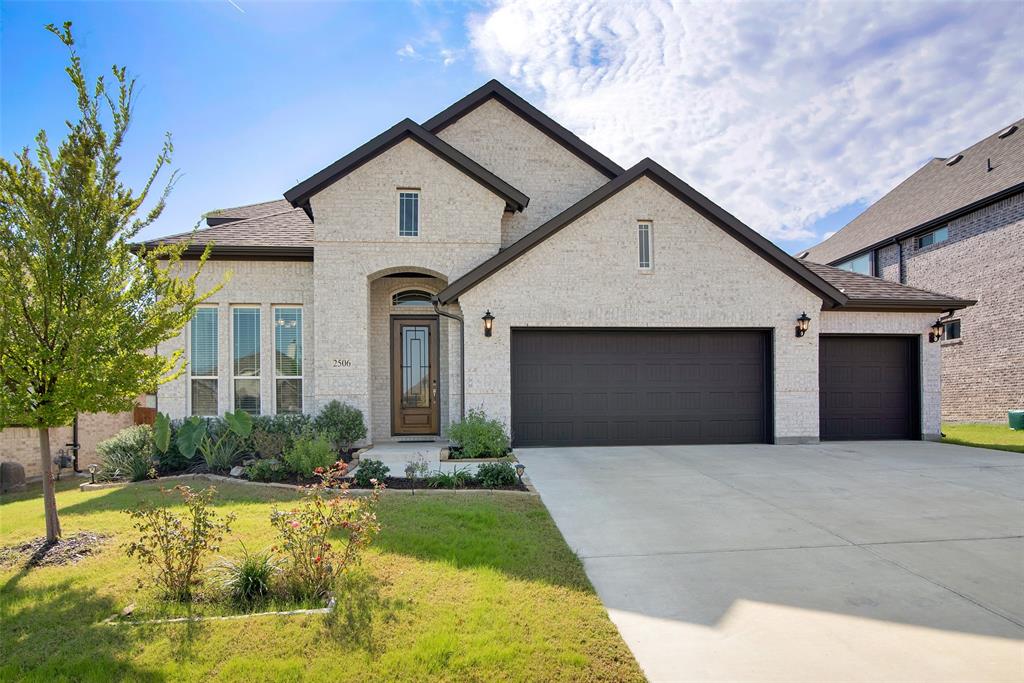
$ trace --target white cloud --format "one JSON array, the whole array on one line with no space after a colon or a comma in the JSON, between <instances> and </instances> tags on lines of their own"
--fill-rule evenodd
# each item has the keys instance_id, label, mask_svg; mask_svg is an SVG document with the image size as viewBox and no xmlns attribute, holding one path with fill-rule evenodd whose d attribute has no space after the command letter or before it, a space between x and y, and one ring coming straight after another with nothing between
<instances>
[{"instance_id":1,"label":"white cloud","mask_svg":"<svg viewBox=\"0 0 1024 683\"><path fill-rule=\"evenodd\" d=\"M418 57L418 55L414 47L411 44L407 43L395 53L400 57L405 58L414 59Z\"/></svg>"},{"instance_id":2,"label":"white cloud","mask_svg":"<svg viewBox=\"0 0 1024 683\"><path fill-rule=\"evenodd\" d=\"M1001 127L1024 112L1024 54L1018 38L1024 31L1024 5L1017 3L800 3L570 2L566 0L526 0L500 3L470 20L472 48L482 69L527 91L547 112L625 166L650 155L771 238L798 240L812 237L807 227L826 214L856 201L872 201L933 156L946 156Z\"/></svg>"}]
</instances>

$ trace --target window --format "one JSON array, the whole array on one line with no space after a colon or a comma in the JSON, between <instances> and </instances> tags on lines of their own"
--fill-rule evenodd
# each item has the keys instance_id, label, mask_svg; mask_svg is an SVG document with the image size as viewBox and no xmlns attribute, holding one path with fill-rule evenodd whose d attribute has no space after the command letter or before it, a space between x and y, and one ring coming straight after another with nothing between
<instances>
[{"instance_id":1,"label":"window","mask_svg":"<svg viewBox=\"0 0 1024 683\"><path fill-rule=\"evenodd\" d=\"M638 244L639 268L646 270L652 268L651 249L651 222L642 221L637 223Z\"/></svg>"},{"instance_id":2,"label":"window","mask_svg":"<svg viewBox=\"0 0 1024 683\"><path fill-rule=\"evenodd\" d=\"M392 302L393 306L431 305L431 295L429 292L418 290L407 290L401 292L395 293L392 298Z\"/></svg>"},{"instance_id":3,"label":"window","mask_svg":"<svg viewBox=\"0 0 1024 683\"><path fill-rule=\"evenodd\" d=\"M256 307L234 307L232 313L234 410L241 409L253 415L260 415L260 309Z\"/></svg>"},{"instance_id":4,"label":"window","mask_svg":"<svg viewBox=\"0 0 1024 683\"><path fill-rule=\"evenodd\" d=\"M399 190L399 235L413 237L418 236L419 232L419 190Z\"/></svg>"},{"instance_id":5,"label":"window","mask_svg":"<svg viewBox=\"0 0 1024 683\"><path fill-rule=\"evenodd\" d=\"M836 265L837 268L866 275L873 275L873 252L869 251L861 255L843 262Z\"/></svg>"},{"instance_id":6,"label":"window","mask_svg":"<svg viewBox=\"0 0 1024 683\"><path fill-rule=\"evenodd\" d=\"M948 228L945 226L934 231L921 236L918 239L918 248L924 248L944 241L948 239Z\"/></svg>"},{"instance_id":7,"label":"window","mask_svg":"<svg viewBox=\"0 0 1024 683\"><path fill-rule=\"evenodd\" d=\"M961 339L961 320L952 320L944 323L943 326L943 338L948 341Z\"/></svg>"},{"instance_id":8,"label":"window","mask_svg":"<svg viewBox=\"0 0 1024 683\"><path fill-rule=\"evenodd\" d=\"M298 307L275 307L274 312L275 378L276 414L302 413L303 358L302 353L302 309Z\"/></svg>"},{"instance_id":9,"label":"window","mask_svg":"<svg viewBox=\"0 0 1024 683\"><path fill-rule=\"evenodd\" d=\"M218 414L218 309L214 306L203 306L196 308L190 327L190 367L191 383L190 390L192 415L213 416Z\"/></svg>"}]
</instances>

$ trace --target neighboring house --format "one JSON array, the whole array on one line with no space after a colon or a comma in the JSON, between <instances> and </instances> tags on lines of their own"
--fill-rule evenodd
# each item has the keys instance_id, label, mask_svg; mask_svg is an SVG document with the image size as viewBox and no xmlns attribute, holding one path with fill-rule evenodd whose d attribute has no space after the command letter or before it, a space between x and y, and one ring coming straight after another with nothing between
<instances>
[{"instance_id":1,"label":"neighboring house","mask_svg":"<svg viewBox=\"0 0 1024 683\"><path fill-rule=\"evenodd\" d=\"M973 302L795 260L649 158L625 170L494 80L420 125L406 119L283 194L286 199L209 213L208 228L155 241L194 241L185 254L195 260L206 244L215 244L200 284L214 285L230 270L232 277L165 351L183 347L190 365L187 373L159 389L159 408L174 417L215 414L239 407L258 413L313 412L333 398L348 402L365 412L371 441L440 439L465 408L479 408L510 425L515 446L741 442L796 443L828 438L935 438L939 432L940 352L926 337L937 314Z\"/></svg>"},{"instance_id":2,"label":"neighboring house","mask_svg":"<svg viewBox=\"0 0 1024 683\"><path fill-rule=\"evenodd\" d=\"M1006 421L1008 410L1024 408L1024 260L1024 129L1024 118L951 157L933 159L825 241L801 254L803 258L891 281L977 300L977 306L943 316L942 365L942 416L949 421Z\"/></svg>"}]
</instances>

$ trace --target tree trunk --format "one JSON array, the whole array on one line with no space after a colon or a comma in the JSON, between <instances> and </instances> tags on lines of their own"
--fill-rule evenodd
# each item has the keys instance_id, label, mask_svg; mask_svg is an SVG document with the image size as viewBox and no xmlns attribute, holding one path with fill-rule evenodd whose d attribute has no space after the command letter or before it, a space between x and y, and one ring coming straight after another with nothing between
<instances>
[{"instance_id":1,"label":"tree trunk","mask_svg":"<svg viewBox=\"0 0 1024 683\"><path fill-rule=\"evenodd\" d=\"M46 530L46 537L48 542L55 542L61 535L60 525L57 510L53 477L48 427L39 428L40 451L42 474Z\"/></svg>"}]
</instances>

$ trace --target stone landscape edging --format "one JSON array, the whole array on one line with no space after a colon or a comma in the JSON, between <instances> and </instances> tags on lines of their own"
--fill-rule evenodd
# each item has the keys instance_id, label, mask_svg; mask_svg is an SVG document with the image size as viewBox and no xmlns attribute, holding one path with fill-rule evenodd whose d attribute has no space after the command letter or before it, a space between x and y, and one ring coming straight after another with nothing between
<instances>
[{"instance_id":1,"label":"stone landscape edging","mask_svg":"<svg viewBox=\"0 0 1024 683\"><path fill-rule=\"evenodd\" d=\"M149 625L208 621L231 620L270 616L289 616L296 615L329 614L335 611L337 601L332 597L326 607L318 608L282 611L260 612L256 613L233 615L199 616L178 617L170 618L133 621L129 620L119 620L120 614L112 615L100 623L104 625Z\"/></svg>"}]
</instances>

